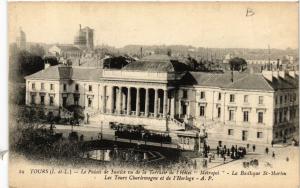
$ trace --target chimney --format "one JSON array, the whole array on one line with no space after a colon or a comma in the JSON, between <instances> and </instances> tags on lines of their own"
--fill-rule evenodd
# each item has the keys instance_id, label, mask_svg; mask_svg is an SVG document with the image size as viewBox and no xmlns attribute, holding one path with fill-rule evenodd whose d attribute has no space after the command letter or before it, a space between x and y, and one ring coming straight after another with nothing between
<instances>
[{"instance_id":1,"label":"chimney","mask_svg":"<svg viewBox=\"0 0 300 188\"><path fill-rule=\"evenodd\" d=\"M279 73L279 71L270 71L272 72L272 76L278 79Z\"/></svg>"},{"instance_id":2,"label":"chimney","mask_svg":"<svg viewBox=\"0 0 300 188\"><path fill-rule=\"evenodd\" d=\"M295 78L295 71L290 71L288 72L289 76L290 76L294 78Z\"/></svg>"},{"instance_id":3,"label":"chimney","mask_svg":"<svg viewBox=\"0 0 300 188\"><path fill-rule=\"evenodd\" d=\"M140 51L140 58L144 57L143 56L143 48L141 46Z\"/></svg>"},{"instance_id":4,"label":"chimney","mask_svg":"<svg viewBox=\"0 0 300 188\"><path fill-rule=\"evenodd\" d=\"M278 74L280 77L284 79L285 77L286 72L284 71L279 71Z\"/></svg>"},{"instance_id":5,"label":"chimney","mask_svg":"<svg viewBox=\"0 0 300 188\"><path fill-rule=\"evenodd\" d=\"M47 60L44 65L44 70L50 67L50 62L49 64Z\"/></svg>"},{"instance_id":6,"label":"chimney","mask_svg":"<svg viewBox=\"0 0 300 188\"><path fill-rule=\"evenodd\" d=\"M271 71L264 70L263 69L262 74L264 77L266 79L272 82L273 80L273 72Z\"/></svg>"}]
</instances>

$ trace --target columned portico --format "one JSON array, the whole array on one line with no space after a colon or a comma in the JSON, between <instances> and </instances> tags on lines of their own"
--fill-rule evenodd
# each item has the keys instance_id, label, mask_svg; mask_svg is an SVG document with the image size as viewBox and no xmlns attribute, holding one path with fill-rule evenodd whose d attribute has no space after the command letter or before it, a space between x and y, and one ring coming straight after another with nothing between
<instances>
[{"instance_id":1,"label":"columned portico","mask_svg":"<svg viewBox=\"0 0 300 188\"><path fill-rule=\"evenodd\" d=\"M146 88L145 99L145 116L148 117L149 113L149 90L150 89Z\"/></svg>"},{"instance_id":2,"label":"columned portico","mask_svg":"<svg viewBox=\"0 0 300 188\"><path fill-rule=\"evenodd\" d=\"M101 112L104 113L106 112L106 87L104 84L102 87L101 103Z\"/></svg>"},{"instance_id":3,"label":"columned portico","mask_svg":"<svg viewBox=\"0 0 300 188\"><path fill-rule=\"evenodd\" d=\"M127 115L130 115L131 113L131 87L128 87L127 96Z\"/></svg>"},{"instance_id":4,"label":"columned portico","mask_svg":"<svg viewBox=\"0 0 300 188\"><path fill-rule=\"evenodd\" d=\"M136 116L139 116L140 114L140 88L136 88Z\"/></svg>"},{"instance_id":5,"label":"columned portico","mask_svg":"<svg viewBox=\"0 0 300 188\"><path fill-rule=\"evenodd\" d=\"M121 114L122 104L122 87L119 87L118 89L118 93L117 97L118 95L117 104L117 113L120 114Z\"/></svg>"},{"instance_id":6,"label":"columned portico","mask_svg":"<svg viewBox=\"0 0 300 188\"><path fill-rule=\"evenodd\" d=\"M158 89L155 89L155 93L154 104L154 116L157 117L158 113Z\"/></svg>"},{"instance_id":7,"label":"columned portico","mask_svg":"<svg viewBox=\"0 0 300 188\"><path fill-rule=\"evenodd\" d=\"M168 92L165 88L163 98L163 117L165 118L167 115L167 103L168 99L167 101L168 93Z\"/></svg>"}]
</instances>

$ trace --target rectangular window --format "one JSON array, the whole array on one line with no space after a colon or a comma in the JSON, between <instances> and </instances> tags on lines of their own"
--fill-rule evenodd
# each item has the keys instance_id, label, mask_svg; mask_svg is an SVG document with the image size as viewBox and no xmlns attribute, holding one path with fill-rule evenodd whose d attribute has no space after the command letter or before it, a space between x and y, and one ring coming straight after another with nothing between
<instances>
[{"instance_id":1,"label":"rectangular window","mask_svg":"<svg viewBox=\"0 0 300 188\"><path fill-rule=\"evenodd\" d=\"M62 100L63 98L63 102L62 106L65 107L67 104L67 97L63 97Z\"/></svg>"},{"instance_id":2,"label":"rectangular window","mask_svg":"<svg viewBox=\"0 0 300 188\"><path fill-rule=\"evenodd\" d=\"M263 123L263 112L258 112L258 123Z\"/></svg>"},{"instance_id":3,"label":"rectangular window","mask_svg":"<svg viewBox=\"0 0 300 188\"><path fill-rule=\"evenodd\" d=\"M244 111L243 116L243 120L244 122L248 122L249 116L249 112L248 111Z\"/></svg>"},{"instance_id":4,"label":"rectangular window","mask_svg":"<svg viewBox=\"0 0 300 188\"><path fill-rule=\"evenodd\" d=\"M293 95L291 93L289 96L290 102L293 102Z\"/></svg>"},{"instance_id":5,"label":"rectangular window","mask_svg":"<svg viewBox=\"0 0 300 188\"><path fill-rule=\"evenodd\" d=\"M234 118L235 112L234 110L229 110L229 121L234 121L234 120L235 116Z\"/></svg>"},{"instance_id":6,"label":"rectangular window","mask_svg":"<svg viewBox=\"0 0 300 188\"><path fill-rule=\"evenodd\" d=\"M280 96L280 104L284 103L283 102L283 96Z\"/></svg>"},{"instance_id":7,"label":"rectangular window","mask_svg":"<svg viewBox=\"0 0 300 188\"><path fill-rule=\"evenodd\" d=\"M35 96L33 95L31 95L31 104L35 104Z\"/></svg>"},{"instance_id":8,"label":"rectangular window","mask_svg":"<svg viewBox=\"0 0 300 188\"><path fill-rule=\"evenodd\" d=\"M284 122L287 122L287 109L285 109L284 112Z\"/></svg>"},{"instance_id":9,"label":"rectangular window","mask_svg":"<svg viewBox=\"0 0 300 188\"><path fill-rule=\"evenodd\" d=\"M187 90L183 90L183 98L186 99L187 97Z\"/></svg>"},{"instance_id":10,"label":"rectangular window","mask_svg":"<svg viewBox=\"0 0 300 188\"><path fill-rule=\"evenodd\" d=\"M277 121L278 114L276 110L274 113L274 118L275 123L276 125Z\"/></svg>"},{"instance_id":11,"label":"rectangular window","mask_svg":"<svg viewBox=\"0 0 300 188\"><path fill-rule=\"evenodd\" d=\"M49 105L52 106L53 106L54 102L54 97L52 96L50 96Z\"/></svg>"},{"instance_id":12,"label":"rectangular window","mask_svg":"<svg viewBox=\"0 0 300 188\"><path fill-rule=\"evenodd\" d=\"M54 89L54 85L52 84L50 84L50 90L53 90Z\"/></svg>"},{"instance_id":13,"label":"rectangular window","mask_svg":"<svg viewBox=\"0 0 300 188\"><path fill-rule=\"evenodd\" d=\"M244 103L248 103L248 95L244 95Z\"/></svg>"},{"instance_id":14,"label":"rectangular window","mask_svg":"<svg viewBox=\"0 0 300 188\"><path fill-rule=\"evenodd\" d=\"M284 98L284 102L287 103L288 99L287 95L285 95Z\"/></svg>"},{"instance_id":15,"label":"rectangular window","mask_svg":"<svg viewBox=\"0 0 300 188\"><path fill-rule=\"evenodd\" d=\"M228 129L228 135L232 136L234 134L234 130L232 129Z\"/></svg>"},{"instance_id":16,"label":"rectangular window","mask_svg":"<svg viewBox=\"0 0 300 188\"><path fill-rule=\"evenodd\" d=\"M92 99L89 98L88 101L88 107L92 107Z\"/></svg>"},{"instance_id":17,"label":"rectangular window","mask_svg":"<svg viewBox=\"0 0 300 188\"><path fill-rule=\"evenodd\" d=\"M74 97L74 105L78 105L79 103L79 97Z\"/></svg>"},{"instance_id":18,"label":"rectangular window","mask_svg":"<svg viewBox=\"0 0 300 188\"><path fill-rule=\"evenodd\" d=\"M89 91L92 91L92 85L89 85Z\"/></svg>"},{"instance_id":19,"label":"rectangular window","mask_svg":"<svg viewBox=\"0 0 300 188\"><path fill-rule=\"evenodd\" d=\"M66 91L67 89L67 84L63 84L63 91Z\"/></svg>"},{"instance_id":20,"label":"rectangular window","mask_svg":"<svg viewBox=\"0 0 300 188\"><path fill-rule=\"evenodd\" d=\"M235 95L234 94L230 94L230 102L235 102Z\"/></svg>"},{"instance_id":21,"label":"rectangular window","mask_svg":"<svg viewBox=\"0 0 300 188\"><path fill-rule=\"evenodd\" d=\"M222 96L220 92L218 95L218 100L221 100L221 96Z\"/></svg>"},{"instance_id":22,"label":"rectangular window","mask_svg":"<svg viewBox=\"0 0 300 188\"><path fill-rule=\"evenodd\" d=\"M293 99L294 103L297 99L297 95L295 94L294 94Z\"/></svg>"},{"instance_id":23,"label":"rectangular window","mask_svg":"<svg viewBox=\"0 0 300 188\"><path fill-rule=\"evenodd\" d=\"M79 91L79 85L77 83L75 86L75 91Z\"/></svg>"},{"instance_id":24,"label":"rectangular window","mask_svg":"<svg viewBox=\"0 0 300 188\"><path fill-rule=\"evenodd\" d=\"M277 95L275 98L275 103L277 106L278 100Z\"/></svg>"},{"instance_id":25,"label":"rectangular window","mask_svg":"<svg viewBox=\"0 0 300 188\"><path fill-rule=\"evenodd\" d=\"M41 83L41 90L44 90L44 83Z\"/></svg>"},{"instance_id":26,"label":"rectangular window","mask_svg":"<svg viewBox=\"0 0 300 188\"><path fill-rule=\"evenodd\" d=\"M263 138L263 132L257 132L257 138Z\"/></svg>"},{"instance_id":27,"label":"rectangular window","mask_svg":"<svg viewBox=\"0 0 300 188\"><path fill-rule=\"evenodd\" d=\"M205 107L204 106L200 106L200 115L201 117L205 116Z\"/></svg>"},{"instance_id":28,"label":"rectangular window","mask_svg":"<svg viewBox=\"0 0 300 188\"><path fill-rule=\"evenodd\" d=\"M45 99L45 97L44 96L40 96L40 101L41 99L40 104L43 105L44 105Z\"/></svg>"},{"instance_id":29,"label":"rectangular window","mask_svg":"<svg viewBox=\"0 0 300 188\"><path fill-rule=\"evenodd\" d=\"M200 94L200 99L205 99L205 92L201 91Z\"/></svg>"},{"instance_id":30,"label":"rectangular window","mask_svg":"<svg viewBox=\"0 0 300 188\"><path fill-rule=\"evenodd\" d=\"M282 123L282 120L283 114L281 110L279 113L279 123Z\"/></svg>"},{"instance_id":31,"label":"rectangular window","mask_svg":"<svg viewBox=\"0 0 300 188\"><path fill-rule=\"evenodd\" d=\"M263 98L264 100L263 96L259 96L259 104L263 104Z\"/></svg>"},{"instance_id":32,"label":"rectangular window","mask_svg":"<svg viewBox=\"0 0 300 188\"><path fill-rule=\"evenodd\" d=\"M221 116L221 107L218 107L218 116L216 117L220 118Z\"/></svg>"},{"instance_id":33,"label":"rectangular window","mask_svg":"<svg viewBox=\"0 0 300 188\"><path fill-rule=\"evenodd\" d=\"M32 83L32 89L35 89L35 83Z\"/></svg>"}]
</instances>

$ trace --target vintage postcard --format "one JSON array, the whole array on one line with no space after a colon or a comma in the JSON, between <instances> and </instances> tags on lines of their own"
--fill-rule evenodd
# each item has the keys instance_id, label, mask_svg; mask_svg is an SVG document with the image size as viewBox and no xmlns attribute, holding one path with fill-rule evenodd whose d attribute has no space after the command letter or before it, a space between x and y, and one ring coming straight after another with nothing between
<instances>
[{"instance_id":1,"label":"vintage postcard","mask_svg":"<svg viewBox=\"0 0 300 188\"><path fill-rule=\"evenodd\" d=\"M105 2L8 2L9 92L9 186L13 188L49 188L163 187L251 187L294 188L299 187L299 107L298 2Z\"/></svg>"}]
</instances>

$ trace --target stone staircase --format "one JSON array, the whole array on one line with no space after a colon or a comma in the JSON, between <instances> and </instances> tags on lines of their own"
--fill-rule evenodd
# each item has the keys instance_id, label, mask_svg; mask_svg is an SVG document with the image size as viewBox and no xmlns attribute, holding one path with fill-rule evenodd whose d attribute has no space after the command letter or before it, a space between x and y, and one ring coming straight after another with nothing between
<instances>
[{"instance_id":1,"label":"stone staircase","mask_svg":"<svg viewBox=\"0 0 300 188\"><path fill-rule=\"evenodd\" d=\"M172 117L168 116L167 118L168 124L168 126L170 130L174 130L185 129L185 124L184 122L180 122L180 121Z\"/></svg>"},{"instance_id":2,"label":"stone staircase","mask_svg":"<svg viewBox=\"0 0 300 188\"><path fill-rule=\"evenodd\" d=\"M72 118L73 116L73 112L71 112L65 108L64 107L60 107L60 116L63 118Z\"/></svg>"}]
</instances>

